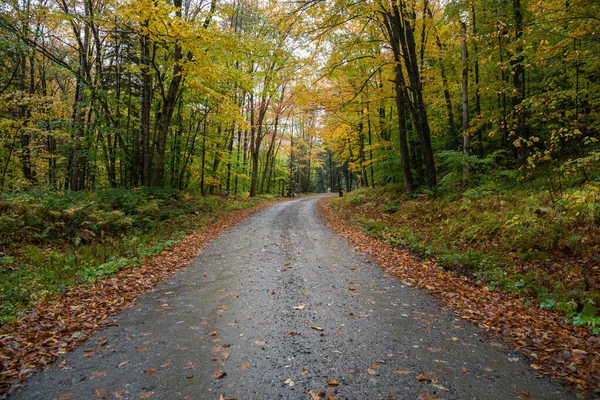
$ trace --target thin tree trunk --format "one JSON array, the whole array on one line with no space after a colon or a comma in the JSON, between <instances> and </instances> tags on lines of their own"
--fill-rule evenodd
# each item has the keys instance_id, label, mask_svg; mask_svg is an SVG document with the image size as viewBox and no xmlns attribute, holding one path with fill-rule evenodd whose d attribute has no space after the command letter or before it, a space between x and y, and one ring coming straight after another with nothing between
<instances>
[{"instance_id":1,"label":"thin tree trunk","mask_svg":"<svg viewBox=\"0 0 600 400\"><path fill-rule=\"evenodd\" d=\"M462 36L461 45L462 77L462 117L463 151L463 155L468 157L470 150L469 118L469 105L468 82L469 63L468 58L467 36L466 23L461 21ZM463 185L467 183L469 175L469 165L466 159L463 163L462 176Z\"/></svg>"},{"instance_id":2,"label":"thin tree trunk","mask_svg":"<svg viewBox=\"0 0 600 400\"><path fill-rule=\"evenodd\" d=\"M68 182L68 187L74 191L79 191L85 188L87 165L87 153L83 145L85 140L84 134L85 130L84 124L85 118L83 105L85 100L85 79L88 75L88 57L90 36L89 27L86 25L83 30L83 39L80 41L79 30L74 28L74 32L78 40L79 64L76 79L76 87L74 100L72 117L73 121L73 131L72 135L73 145L69 156L68 169L69 167ZM89 8L86 3L86 15L89 15Z\"/></svg>"},{"instance_id":3,"label":"thin tree trunk","mask_svg":"<svg viewBox=\"0 0 600 400\"><path fill-rule=\"evenodd\" d=\"M359 155L360 181L360 185L364 187L369 186L366 167L365 151L364 146L365 148L364 122L363 121L363 113L362 108L359 114L358 132L359 146Z\"/></svg>"},{"instance_id":4,"label":"thin tree trunk","mask_svg":"<svg viewBox=\"0 0 600 400\"><path fill-rule=\"evenodd\" d=\"M479 64L478 41L474 39L473 43L473 47L475 55L474 64L475 96L475 110L477 122L477 128L476 133L478 144L478 152L480 157L483 157L484 152L483 143L482 131L481 124L481 102L480 83ZM472 27L473 35L477 38L478 31L477 30L477 21L476 17L475 6L473 5L471 9L472 15Z\"/></svg>"},{"instance_id":5,"label":"thin tree trunk","mask_svg":"<svg viewBox=\"0 0 600 400\"><path fill-rule=\"evenodd\" d=\"M152 85L153 77L150 70L151 55L150 52L150 39L148 35L142 35L140 39L140 66L141 76L140 99L140 124L138 140L139 142L139 170L140 184L144 186L150 186L150 118L152 95ZM148 21L144 21L143 25L148 27Z\"/></svg>"},{"instance_id":6,"label":"thin tree trunk","mask_svg":"<svg viewBox=\"0 0 600 400\"><path fill-rule=\"evenodd\" d=\"M397 112L399 131L399 141L401 160L403 178L406 192L411 193L414 191L415 187L411 169L406 127L406 104L404 86L404 79L401 66L398 62L395 67L396 71L396 94L395 99L397 108Z\"/></svg>"},{"instance_id":7,"label":"thin tree trunk","mask_svg":"<svg viewBox=\"0 0 600 400\"><path fill-rule=\"evenodd\" d=\"M516 54L512 57L511 62L513 77L513 85L515 90L513 91L512 104L516 121L515 126L516 137L521 141L517 149L517 159L519 164L523 170L523 174L526 166L527 150L526 141L528 137L527 133L526 118L525 112L521 106L526 94L524 61L522 40L523 32L523 12L520 0L513 0L513 10L516 47Z\"/></svg>"},{"instance_id":8,"label":"thin tree trunk","mask_svg":"<svg viewBox=\"0 0 600 400\"><path fill-rule=\"evenodd\" d=\"M368 131L369 161L369 166L371 185L373 189L375 187L374 174L373 149L372 151L372 136L371 117L370 112L369 105L367 105L367 124L368 128L367 133Z\"/></svg>"}]
</instances>

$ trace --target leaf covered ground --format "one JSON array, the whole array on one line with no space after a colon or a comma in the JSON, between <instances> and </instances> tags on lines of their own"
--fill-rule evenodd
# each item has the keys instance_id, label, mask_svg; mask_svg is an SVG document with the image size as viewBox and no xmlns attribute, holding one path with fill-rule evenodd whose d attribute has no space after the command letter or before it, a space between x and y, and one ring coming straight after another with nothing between
<instances>
[{"instance_id":1,"label":"leaf covered ground","mask_svg":"<svg viewBox=\"0 0 600 400\"><path fill-rule=\"evenodd\" d=\"M421 259L407 251L386 244L370 236L359 228L353 226L326 205L328 199L324 198L318 204L319 213L332 229L353 243L357 250L370 254L378 264L399 278L404 283L428 291L441 300L443 304L456 310L460 317L477 325L490 334L503 339L508 345L517 349L527 356L531 368L543 374L573 385L583 393L594 395L600 394L600 341L598 337L590 334L588 330L576 327L566 322L564 317L557 313L540 309L532 305L525 305L522 300L502 291L490 291L486 285L452 273L437 267L434 261Z\"/></svg>"},{"instance_id":2,"label":"leaf covered ground","mask_svg":"<svg viewBox=\"0 0 600 400\"><path fill-rule=\"evenodd\" d=\"M181 240L177 246L148 260L138 267L123 270L111 277L97 280L88 286L82 286L69 290L64 295L50 297L38 305L15 323L3 326L0 331L0 396L10 391L14 386L51 363L60 355L76 347L92 333L107 325L107 318L118 314L138 297L156 286L166 277L175 271L189 264L207 244L221 233L229 229L267 205L263 204L251 208L232 211Z\"/></svg>"}]
</instances>

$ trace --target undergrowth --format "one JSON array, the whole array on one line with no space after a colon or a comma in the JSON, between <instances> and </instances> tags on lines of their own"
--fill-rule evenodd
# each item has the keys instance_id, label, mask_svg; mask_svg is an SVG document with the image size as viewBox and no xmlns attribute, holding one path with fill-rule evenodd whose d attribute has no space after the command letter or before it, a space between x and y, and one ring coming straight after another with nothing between
<instances>
[{"instance_id":1,"label":"undergrowth","mask_svg":"<svg viewBox=\"0 0 600 400\"><path fill-rule=\"evenodd\" d=\"M147 258L171 248L187 235L212 221L222 213L231 210L251 207L269 199L207 197L195 196L167 189L147 189L139 190L117 189L107 189L93 192L50 192L36 191L4 194L0 196L0 325L12 321L21 313L48 295L60 293L73 285L89 283L98 278L113 274L123 269L137 266Z\"/></svg>"},{"instance_id":2,"label":"undergrowth","mask_svg":"<svg viewBox=\"0 0 600 400\"><path fill-rule=\"evenodd\" d=\"M600 302L600 238L597 197L600 187L594 182L571 186L558 197L539 183L539 178L524 185L512 171L495 171L483 176L465 188L460 188L460 175L443 177L436 196L425 193L408 196L397 187L389 186L377 189L361 189L331 201L330 205L346 218L372 235L394 246L406 248L422 257L434 257L440 267L487 283L492 290L503 290L522 297L524 301L561 312L575 325L588 327L596 334L600 334L600 317L598 313ZM453 189L444 191L449 185Z\"/></svg>"}]
</instances>

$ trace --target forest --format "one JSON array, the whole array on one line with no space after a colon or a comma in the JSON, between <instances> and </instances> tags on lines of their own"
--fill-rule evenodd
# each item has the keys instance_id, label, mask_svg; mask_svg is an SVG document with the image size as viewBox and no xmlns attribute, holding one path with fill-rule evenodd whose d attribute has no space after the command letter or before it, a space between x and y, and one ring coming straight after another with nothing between
<instances>
[{"instance_id":1,"label":"forest","mask_svg":"<svg viewBox=\"0 0 600 400\"><path fill-rule=\"evenodd\" d=\"M287 206L287 219L271 217L283 232L248 226L245 239L274 264L243 269L260 258L248 251L247 260L229 259L253 285L286 273L310 281L319 272L322 291L336 291L340 314L328 319L367 326L378 311L360 310L378 273L363 265L357 272L355 253L366 253L399 281L398 288L414 287L435 296L461 317L519 351L528 364L521 367L598 394L600 327L600 1L589 0L1 0L0 5L0 397L72 349L172 273L186 266L217 236L268 205ZM344 255L335 246L322 247L322 264L344 256L348 264L298 265L292 258L315 245L317 231L322 239L336 233L348 240ZM443 377L429 374L442 364L422 370L395 369L393 382L403 379L446 393ZM218 316L232 314L238 296L206 281L213 292L196 310L215 309ZM220 368L206 379L216 386L239 353L233 341L217 346L211 362ZM320 298L290 283L288 292L295 291L290 317L301 319ZM315 347L336 332L324 323L304 323L279 336L316 335ZM472 345L473 338L453 330L452 335L414 353L441 352L446 345ZM412 304L417 335L439 334L428 325L439 318ZM366 379L377 379L396 360L385 353L365 369ZM263 307L287 288L261 287L256 308ZM309 364L280 384L286 391L314 372ZM242 314L227 326L205 332L214 347L217 335L251 319ZM305 392L317 400L347 383L340 377L322 382L329 392ZM138 368L145 377L168 370L171 360ZM271 346L270 331L247 345L247 351ZM260 365L253 361L229 370L230 378ZM180 335L187 340L205 329L195 322ZM149 314L173 311L170 297ZM109 370L122 376L128 361L119 360ZM106 340L80 358L105 350ZM300 230L309 217L316 232ZM341 289L325 286L330 278L341 282ZM242 250L218 249L224 258ZM402 313L408 302L390 305ZM479 374L491 380L489 364ZM136 354L155 342L147 338ZM145 388L139 399L153 395ZM280 227L287 220L299 226ZM108 393L98 386L96 397ZM87 381L104 376L101 370Z\"/></svg>"},{"instance_id":2,"label":"forest","mask_svg":"<svg viewBox=\"0 0 600 400\"><path fill-rule=\"evenodd\" d=\"M347 192L331 206L374 237L439 261L440 267L490 284L567 315L573 323L600 333L600 144L600 2L587 0L366 0L301 0L297 1L255 0L5 0L0 3L0 257L2 321L11 321L17 313L50 293L57 293L73 282L85 282L135 264L141 258L157 254L212 218L211 213L252 206L279 197L318 192Z\"/></svg>"}]
</instances>

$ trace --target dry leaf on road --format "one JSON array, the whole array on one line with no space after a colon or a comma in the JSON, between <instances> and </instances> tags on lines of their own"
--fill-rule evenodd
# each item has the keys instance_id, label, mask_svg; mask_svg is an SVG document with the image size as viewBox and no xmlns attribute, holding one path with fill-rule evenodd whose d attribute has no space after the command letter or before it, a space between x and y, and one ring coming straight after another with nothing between
<instances>
[{"instance_id":1,"label":"dry leaf on road","mask_svg":"<svg viewBox=\"0 0 600 400\"><path fill-rule=\"evenodd\" d=\"M226 374L225 372L219 369L213 373L213 379L220 379L227 375Z\"/></svg>"}]
</instances>

